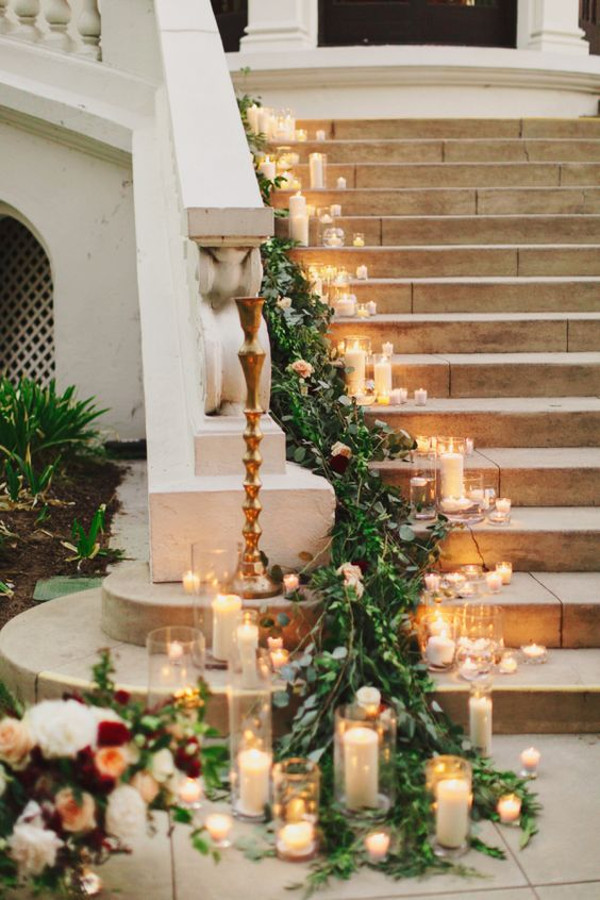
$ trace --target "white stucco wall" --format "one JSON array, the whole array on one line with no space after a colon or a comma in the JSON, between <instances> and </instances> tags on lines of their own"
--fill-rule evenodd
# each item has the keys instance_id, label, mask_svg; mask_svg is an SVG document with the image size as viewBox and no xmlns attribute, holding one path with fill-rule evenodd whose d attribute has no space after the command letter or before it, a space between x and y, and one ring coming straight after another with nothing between
<instances>
[{"instance_id":1,"label":"white stucco wall","mask_svg":"<svg viewBox=\"0 0 600 900\"><path fill-rule=\"evenodd\" d=\"M97 153L83 151L13 125L0 122L0 202L14 207L25 225L29 223L49 255L54 283L56 369L59 386L76 385L81 397L95 395L100 406L109 408L102 425L120 438L138 438L144 436L144 418L135 236L131 169L126 154L110 152L102 159L100 144Z\"/></svg>"}]
</instances>

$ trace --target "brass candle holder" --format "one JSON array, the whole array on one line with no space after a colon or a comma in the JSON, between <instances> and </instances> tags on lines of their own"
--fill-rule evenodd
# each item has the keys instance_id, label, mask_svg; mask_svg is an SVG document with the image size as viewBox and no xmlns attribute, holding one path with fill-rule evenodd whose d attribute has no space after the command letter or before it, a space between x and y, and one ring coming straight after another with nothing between
<instances>
[{"instance_id":1,"label":"brass candle holder","mask_svg":"<svg viewBox=\"0 0 600 900\"><path fill-rule=\"evenodd\" d=\"M262 460L260 445L263 436L260 426L260 419L264 412L260 405L259 392L260 378L266 354L258 339L264 299L259 297L250 297L235 299L244 336L244 342L238 353L247 388L247 397L244 412L247 424L243 435L246 446L243 462L246 470L244 483L245 497L243 508L245 519L243 530L244 544L240 564L234 586L237 593L246 598L255 599L272 597L281 593L281 586L270 577L261 558L259 544L262 531L258 521L262 507L259 496L262 484L259 476Z\"/></svg>"}]
</instances>

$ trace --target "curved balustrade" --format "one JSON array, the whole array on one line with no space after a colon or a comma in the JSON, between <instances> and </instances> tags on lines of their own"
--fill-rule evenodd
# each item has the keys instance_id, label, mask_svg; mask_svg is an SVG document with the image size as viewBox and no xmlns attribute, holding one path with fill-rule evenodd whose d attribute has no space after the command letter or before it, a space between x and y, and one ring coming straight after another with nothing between
<instances>
[{"instance_id":1,"label":"curved balustrade","mask_svg":"<svg viewBox=\"0 0 600 900\"><path fill-rule=\"evenodd\" d=\"M72 53L100 61L101 55L101 19L98 6L98 0L0 0L0 35L7 35L13 38L35 43L47 49Z\"/></svg>"}]
</instances>

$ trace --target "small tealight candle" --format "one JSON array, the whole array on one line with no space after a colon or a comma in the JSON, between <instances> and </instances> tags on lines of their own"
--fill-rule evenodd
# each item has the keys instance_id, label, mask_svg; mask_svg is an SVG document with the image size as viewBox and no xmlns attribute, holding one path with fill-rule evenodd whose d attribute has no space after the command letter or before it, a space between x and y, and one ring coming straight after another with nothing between
<instances>
[{"instance_id":1,"label":"small tealight candle","mask_svg":"<svg viewBox=\"0 0 600 900\"><path fill-rule=\"evenodd\" d=\"M205 826L214 845L218 848L224 849L230 846L229 835L233 825L233 821L230 815L222 813L212 813L206 819Z\"/></svg>"},{"instance_id":2,"label":"small tealight candle","mask_svg":"<svg viewBox=\"0 0 600 900\"><path fill-rule=\"evenodd\" d=\"M511 509L511 499L507 498L497 498L496 503L496 508L499 513L505 514L510 513Z\"/></svg>"},{"instance_id":3,"label":"small tealight candle","mask_svg":"<svg viewBox=\"0 0 600 900\"><path fill-rule=\"evenodd\" d=\"M359 265L356 270L356 275L357 279L362 280L368 280L368 267L365 265Z\"/></svg>"},{"instance_id":4,"label":"small tealight candle","mask_svg":"<svg viewBox=\"0 0 600 900\"><path fill-rule=\"evenodd\" d=\"M520 760L522 767L521 775L524 777L536 778L540 760L541 758L541 753L535 747L530 747L520 753Z\"/></svg>"},{"instance_id":5,"label":"small tealight candle","mask_svg":"<svg viewBox=\"0 0 600 900\"><path fill-rule=\"evenodd\" d=\"M369 312L366 304L359 304L356 311L356 316L359 318L369 318Z\"/></svg>"},{"instance_id":6,"label":"small tealight candle","mask_svg":"<svg viewBox=\"0 0 600 900\"><path fill-rule=\"evenodd\" d=\"M474 680L481 675L479 664L469 657L466 657L459 666L458 672L460 677L469 682Z\"/></svg>"},{"instance_id":7,"label":"small tealight candle","mask_svg":"<svg viewBox=\"0 0 600 900\"><path fill-rule=\"evenodd\" d=\"M428 395L426 390L421 388L414 391L414 401L417 406L425 406L427 402Z\"/></svg>"},{"instance_id":8,"label":"small tealight candle","mask_svg":"<svg viewBox=\"0 0 600 900\"><path fill-rule=\"evenodd\" d=\"M373 863L377 863L385 861L389 850L390 842L390 835L385 831L382 830L369 833L365 838L365 846L369 857L369 861Z\"/></svg>"},{"instance_id":9,"label":"small tealight candle","mask_svg":"<svg viewBox=\"0 0 600 900\"><path fill-rule=\"evenodd\" d=\"M499 593L501 591L503 583L501 574L497 571L493 571L486 574L486 581L489 592L493 594Z\"/></svg>"},{"instance_id":10,"label":"small tealight candle","mask_svg":"<svg viewBox=\"0 0 600 900\"><path fill-rule=\"evenodd\" d=\"M278 636L276 637L269 636L267 639L267 644L269 651L281 649L283 648L283 637Z\"/></svg>"},{"instance_id":11,"label":"small tealight candle","mask_svg":"<svg viewBox=\"0 0 600 900\"><path fill-rule=\"evenodd\" d=\"M284 648L277 648L270 651L270 656L272 668L276 671L288 664L290 656L289 651Z\"/></svg>"},{"instance_id":12,"label":"small tealight candle","mask_svg":"<svg viewBox=\"0 0 600 900\"><path fill-rule=\"evenodd\" d=\"M299 859L306 858L312 855L315 849L315 831L314 826L311 822L305 821L287 823L279 831L277 838L277 851L284 859L292 857Z\"/></svg>"},{"instance_id":13,"label":"small tealight candle","mask_svg":"<svg viewBox=\"0 0 600 900\"><path fill-rule=\"evenodd\" d=\"M345 177L341 176L340 175L337 179L336 186L338 190L345 190L347 186L347 181Z\"/></svg>"},{"instance_id":14,"label":"small tealight candle","mask_svg":"<svg viewBox=\"0 0 600 900\"><path fill-rule=\"evenodd\" d=\"M375 301L369 301L367 304L367 309L369 313L370 316L373 316L377 314L377 305Z\"/></svg>"},{"instance_id":15,"label":"small tealight candle","mask_svg":"<svg viewBox=\"0 0 600 900\"><path fill-rule=\"evenodd\" d=\"M512 576L513 572L513 566L511 562L503 561L496 564L496 571L500 574L502 581L502 585L507 585L511 583Z\"/></svg>"},{"instance_id":16,"label":"small tealight candle","mask_svg":"<svg viewBox=\"0 0 600 900\"><path fill-rule=\"evenodd\" d=\"M353 247L365 247L365 238L363 233L355 233L353 237Z\"/></svg>"},{"instance_id":17,"label":"small tealight candle","mask_svg":"<svg viewBox=\"0 0 600 900\"><path fill-rule=\"evenodd\" d=\"M541 664L546 662L548 653L546 647L533 642L522 646L521 651L525 662L529 664Z\"/></svg>"},{"instance_id":18,"label":"small tealight candle","mask_svg":"<svg viewBox=\"0 0 600 900\"><path fill-rule=\"evenodd\" d=\"M179 787L178 792L180 802L185 806L192 808L197 808L201 805L200 802L202 795L202 788L200 780L188 777L184 779Z\"/></svg>"},{"instance_id":19,"label":"small tealight candle","mask_svg":"<svg viewBox=\"0 0 600 900\"><path fill-rule=\"evenodd\" d=\"M390 399L390 393L385 391L378 394L376 401L378 405L390 405L391 400Z\"/></svg>"},{"instance_id":20,"label":"small tealight candle","mask_svg":"<svg viewBox=\"0 0 600 900\"><path fill-rule=\"evenodd\" d=\"M179 641L174 640L168 644L167 650L167 654L170 662L176 663L180 661L184 654L184 649L182 645Z\"/></svg>"},{"instance_id":21,"label":"small tealight candle","mask_svg":"<svg viewBox=\"0 0 600 900\"><path fill-rule=\"evenodd\" d=\"M330 207L330 215L335 218L336 217L340 217L342 214L342 206L339 204L332 204Z\"/></svg>"},{"instance_id":22,"label":"small tealight candle","mask_svg":"<svg viewBox=\"0 0 600 900\"><path fill-rule=\"evenodd\" d=\"M355 697L357 703L365 712L368 716L376 716L379 711L381 703L381 693L377 688L369 686L364 686L357 690Z\"/></svg>"},{"instance_id":23,"label":"small tealight candle","mask_svg":"<svg viewBox=\"0 0 600 900\"><path fill-rule=\"evenodd\" d=\"M507 825L514 825L518 824L521 811L522 801L516 794L509 794L501 797L498 801L497 806L497 810L501 823Z\"/></svg>"},{"instance_id":24,"label":"small tealight candle","mask_svg":"<svg viewBox=\"0 0 600 900\"><path fill-rule=\"evenodd\" d=\"M308 137L308 132L304 129L296 129L295 134L295 140L299 142L303 142L307 141Z\"/></svg>"},{"instance_id":25,"label":"small tealight candle","mask_svg":"<svg viewBox=\"0 0 600 900\"><path fill-rule=\"evenodd\" d=\"M326 139L326 134L325 130L322 129L318 129L315 136L317 141L325 141Z\"/></svg>"},{"instance_id":26,"label":"small tealight candle","mask_svg":"<svg viewBox=\"0 0 600 900\"><path fill-rule=\"evenodd\" d=\"M499 674L514 674L518 669L518 661L513 651L505 651L502 655L498 667Z\"/></svg>"},{"instance_id":27,"label":"small tealight candle","mask_svg":"<svg viewBox=\"0 0 600 900\"><path fill-rule=\"evenodd\" d=\"M200 578L196 573L190 570L185 572L182 577L182 582L184 593L189 594L197 594L200 586Z\"/></svg>"},{"instance_id":28,"label":"small tealight candle","mask_svg":"<svg viewBox=\"0 0 600 900\"><path fill-rule=\"evenodd\" d=\"M465 440L465 454L468 456L472 455L474 451L474 439L467 437Z\"/></svg>"},{"instance_id":29,"label":"small tealight candle","mask_svg":"<svg viewBox=\"0 0 600 900\"><path fill-rule=\"evenodd\" d=\"M382 345L382 353L389 357L393 356L394 350L394 344L390 342L383 342Z\"/></svg>"},{"instance_id":30,"label":"small tealight candle","mask_svg":"<svg viewBox=\"0 0 600 900\"><path fill-rule=\"evenodd\" d=\"M427 590L433 593L439 592L441 581L441 576L436 573L425 573L424 580Z\"/></svg>"},{"instance_id":31,"label":"small tealight candle","mask_svg":"<svg viewBox=\"0 0 600 900\"><path fill-rule=\"evenodd\" d=\"M300 582L299 576L295 573L288 573L283 576L283 582L285 589L286 593L290 593L298 589Z\"/></svg>"}]
</instances>

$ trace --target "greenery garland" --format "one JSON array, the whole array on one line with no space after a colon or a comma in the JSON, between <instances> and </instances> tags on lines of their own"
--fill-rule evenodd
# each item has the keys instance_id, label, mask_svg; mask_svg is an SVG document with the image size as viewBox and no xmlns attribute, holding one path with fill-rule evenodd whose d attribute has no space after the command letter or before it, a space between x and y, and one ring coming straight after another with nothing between
<instances>
[{"instance_id":1,"label":"greenery garland","mask_svg":"<svg viewBox=\"0 0 600 900\"><path fill-rule=\"evenodd\" d=\"M423 571L435 561L449 524L442 516L429 528L426 539L416 534L409 523L410 508L397 489L383 483L372 462L405 457L415 444L406 432L396 432L381 420L367 426L362 408L346 397L343 364L327 339L332 311L314 292L301 266L292 258L293 242L272 238L262 248L264 275L261 293L270 336L272 359L271 413L286 434L287 458L326 478L335 491L336 511L329 549L330 563L309 569L308 586L322 599L323 611L299 657L282 671L289 688L274 695L275 705L286 707L292 695L298 705L289 732L279 741L278 756L305 755L319 761L323 772L321 820L323 854L313 865L307 886L308 894L334 877L347 879L362 866L370 865L362 842L370 821L353 824L333 804L333 712L340 703L350 702L359 686L374 685L398 714L397 799L386 820L392 831L392 852L376 867L396 879L450 866L434 855L429 839L430 811L424 780L424 762L437 752L466 756L473 765L473 818L497 821L496 802L503 793L517 793L522 801L522 847L535 833L539 806L527 783L513 772L497 772L489 760L477 756L459 727L452 724L432 696L434 686L415 646L412 621L421 588ZM245 95L238 103L251 150L256 157L265 148L264 137L251 133L245 110L256 101ZM473 848L503 859L504 852L472 837ZM278 185L257 172L264 202Z\"/></svg>"}]
</instances>

